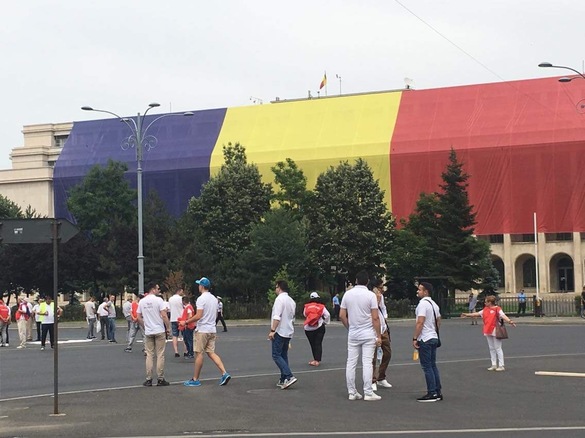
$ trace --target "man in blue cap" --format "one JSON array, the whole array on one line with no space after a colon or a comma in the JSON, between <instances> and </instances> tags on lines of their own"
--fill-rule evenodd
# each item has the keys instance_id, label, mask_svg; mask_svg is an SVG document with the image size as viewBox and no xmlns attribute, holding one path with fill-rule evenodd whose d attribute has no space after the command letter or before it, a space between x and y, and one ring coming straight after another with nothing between
<instances>
[{"instance_id":1,"label":"man in blue cap","mask_svg":"<svg viewBox=\"0 0 585 438\"><path fill-rule=\"evenodd\" d=\"M211 284L210 279L203 277L196 281L199 288L200 296L196 302L196 306L197 310L195 315L185 321L179 321L183 326L193 322L197 322L195 337L195 346L194 350L196 355L194 369L194 375L192 379L184 382L185 386L195 387L202 386L199 378L203 364L203 352L207 353L208 357L214 362L222 374L219 383L220 387L226 385L232 377L226 370L220 357L215 352L216 328L216 319L218 308L218 300L209 291Z\"/></svg>"}]
</instances>

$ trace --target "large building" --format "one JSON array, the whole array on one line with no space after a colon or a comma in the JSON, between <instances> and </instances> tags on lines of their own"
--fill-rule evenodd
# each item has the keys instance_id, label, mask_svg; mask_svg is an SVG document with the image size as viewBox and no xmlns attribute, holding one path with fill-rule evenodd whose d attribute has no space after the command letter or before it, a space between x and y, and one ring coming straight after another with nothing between
<instances>
[{"instance_id":1,"label":"large building","mask_svg":"<svg viewBox=\"0 0 585 438\"><path fill-rule=\"evenodd\" d=\"M313 185L321 172L343 160L353 161L360 156L368 162L385 193L389 209L400 219L412 211L421 192L436 192L451 148L455 149L468 175L470 200L477 214L476 236L491 242L494 261L501 275L501 291L513 292L523 288L529 293L535 292L537 271L541 292L580 291L585 281L585 179L580 175L585 163L585 116L581 102L585 92L585 80L562 84L555 78L547 78L425 90L399 90L311 99L279 101L264 105L196 111L192 117L165 117L151 125L149 143L144 158L144 189L157 191L175 216L184 211L190 198L199 194L201 186L222 165L222 145L238 142L245 146L249 161L257 164L266 182L272 182L271 166L287 158L295 160ZM135 150L122 147L129 134L128 128L116 118L67 124L25 126L25 145L12 151L13 170L0 171L0 192L21 205L31 204L37 211L58 217L69 217L66 204L68 190L80 181L91 167L112 159L127 162L129 182L135 184L136 161ZM534 212L537 218L538 246L534 244ZM158 116L147 116L146 125Z\"/></svg>"}]
</instances>

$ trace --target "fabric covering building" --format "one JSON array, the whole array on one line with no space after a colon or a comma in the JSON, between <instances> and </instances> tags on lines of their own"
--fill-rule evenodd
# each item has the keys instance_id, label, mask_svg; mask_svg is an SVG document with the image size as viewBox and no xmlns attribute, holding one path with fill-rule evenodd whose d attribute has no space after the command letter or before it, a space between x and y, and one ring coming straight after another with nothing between
<instances>
[{"instance_id":1,"label":"fabric covering building","mask_svg":"<svg viewBox=\"0 0 585 438\"><path fill-rule=\"evenodd\" d=\"M540 282L543 291L581 290L585 252L581 233L585 231L585 178L580 177L585 165L585 80L562 84L555 78L548 78L424 90L404 90L276 102L272 104L198 111L191 117L168 117L155 122L148 133L157 138L157 146L144 153L144 191L156 190L172 214L179 215L185 210L189 199L199 194L202 186L223 162L222 145L238 142L245 146L249 162L257 164L266 182L274 182L270 169L276 162L291 158L301 167L312 187L320 173L342 161L363 158L368 162L385 193L387 205L398 219L411 213L421 192L436 192L451 148L455 149L470 178L468 191L477 215L476 235L491 241L495 264L501 272L503 290L534 289L536 280L533 213L538 217ZM120 147L129 134L128 128L116 119L75 122L54 168L55 216L71 218L66 206L67 191L80 181L93 165L106 163L109 159L127 162L129 183L135 185L136 158L134 150ZM146 124L157 116L146 117Z\"/></svg>"}]
</instances>

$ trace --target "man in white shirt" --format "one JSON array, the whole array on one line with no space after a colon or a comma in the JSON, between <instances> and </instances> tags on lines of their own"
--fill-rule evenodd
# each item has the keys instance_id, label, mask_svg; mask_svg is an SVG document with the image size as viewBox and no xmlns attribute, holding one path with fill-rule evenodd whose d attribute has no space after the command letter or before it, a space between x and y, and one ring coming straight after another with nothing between
<instances>
[{"instance_id":1,"label":"man in white shirt","mask_svg":"<svg viewBox=\"0 0 585 438\"><path fill-rule=\"evenodd\" d=\"M105 335L108 334L108 339L109 341L108 320L108 315L109 315L107 307L108 301L108 297L104 297L102 303L98 307L98 316L100 320L101 332L101 340L105 340Z\"/></svg>"},{"instance_id":2,"label":"man in white shirt","mask_svg":"<svg viewBox=\"0 0 585 438\"><path fill-rule=\"evenodd\" d=\"M127 294L126 293L125 298L125 299L122 305L122 312L124 317L127 322L127 335L126 342L129 342L130 336L130 331L132 323L132 303L131 298L132 297Z\"/></svg>"},{"instance_id":3,"label":"man in white shirt","mask_svg":"<svg viewBox=\"0 0 585 438\"><path fill-rule=\"evenodd\" d=\"M376 346L381 346L381 331L378 307L376 296L367 287L369 276L366 271L360 271L356 276L356 286L346 292L341 302L340 317L343 324L348 330L348 354L346 368L346 382L350 400L358 400L363 398L367 401L376 401L381 399L380 395L375 394L372 388L373 368L372 360ZM357 391L355 381L356 366L361 351L362 356L364 397Z\"/></svg>"},{"instance_id":4,"label":"man in white shirt","mask_svg":"<svg viewBox=\"0 0 585 438\"><path fill-rule=\"evenodd\" d=\"M170 326L165 305L163 299L157 295L160 291L159 285L155 283L151 283L147 287L148 294L138 302L137 316L140 326L144 328L145 338L146 366L146 379L143 386L152 386L154 359L156 353L157 386L168 386L169 382L164 379L164 369L165 361L164 352L166 344L166 334L169 332Z\"/></svg>"},{"instance_id":5,"label":"man in white shirt","mask_svg":"<svg viewBox=\"0 0 585 438\"><path fill-rule=\"evenodd\" d=\"M110 298L106 306L108 313L108 338L110 343L117 343L115 338L116 326L116 314L115 299L115 295L110 295Z\"/></svg>"},{"instance_id":6,"label":"man in white shirt","mask_svg":"<svg viewBox=\"0 0 585 438\"><path fill-rule=\"evenodd\" d=\"M413 339L413 347L419 351L419 360L424 373L427 387L427 394L417 399L418 402L431 402L442 401L443 397L439 373L436 363L436 351L439 346L439 329L441 321L439 306L429 297L433 291L433 286L429 283L425 282L421 282L418 287L417 295L420 299L419 303L416 308L416 324Z\"/></svg>"},{"instance_id":7,"label":"man in white shirt","mask_svg":"<svg viewBox=\"0 0 585 438\"><path fill-rule=\"evenodd\" d=\"M284 280L277 280L275 290L277 295L272 309L271 324L271 328L267 338L272 341L272 357L277 366L280 370L281 375L277 386L284 390L297 382L297 378L293 374L289 367L288 356L289 345L294 333L294 324L296 304L294 300L288 295L288 283Z\"/></svg>"},{"instance_id":8,"label":"man in white shirt","mask_svg":"<svg viewBox=\"0 0 585 438\"><path fill-rule=\"evenodd\" d=\"M180 356L178 349L179 328L178 319L182 314L183 310L183 303L182 298L184 294L183 288L179 286L172 297L168 301L170 312L170 317L172 336L172 343L174 351L174 355L177 359Z\"/></svg>"},{"instance_id":9,"label":"man in white shirt","mask_svg":"<svg viewBox=\"0 0 585 438\"><path fill-rule=\"evenodd\" d=\"M203 277L195 282L199 285L199 291L200 295L196 302L196 314L192 317L180 322L181 325L186 325L193 322L197 322L195 337L195 346L194 351L196 355L194 369L194 375L192 379L184 382L184 386L195 387L202 386L199 379L203 363L203 352L207 353L208 357L213 361L222 374L219 382L219 386L223 386L227 384L232 377L226 370L220 356L215 353L216 329L217 301L216 297L209 292L211 285L210 279Z\"/></svg>"},{"instance_id":10,"label":"man in white shirt","mask_svg":"<svg viewBox=\"0 0 585 438\"><path fill-rule=\"evenodd\" d=\"M87 339L95 339L95 333L94 333L96 321L96 313L95 298L91 295L89 299L84 305L88 327Z\"/></svg>"}]
</instances>

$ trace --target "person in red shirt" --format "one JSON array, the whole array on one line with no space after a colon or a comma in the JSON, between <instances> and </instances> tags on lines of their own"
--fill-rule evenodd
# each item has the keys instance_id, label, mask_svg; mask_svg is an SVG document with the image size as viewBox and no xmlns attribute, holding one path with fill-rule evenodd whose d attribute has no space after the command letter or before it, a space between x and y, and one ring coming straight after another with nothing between
<instances>
[{"instance_id":1,"label":"person in red shirt","mask_svg":"<svg viewBox=\"0 0 585 438\"><path fill-rule=\"evenodd\" d=\"M123 350L126 352L132 352L132 346L135 340L136 336L142 329L138 321L137 311L138 307L139 301L141 297L135 295L132 303L131 304L131 318L129 322L130 326L128 337L128 342L127 347Z\"/></svg>"},{"instance_id":2,"label":"person in red shirt","mask_svg":"<svg viewBox=\"0 0 585 438\"><path fill-rule=\"evenodd\" d=\"M194 331L196 327L196 322L192 322L185 325L180 322L189 320L195 315L195 311L193 305L192 305L188 296L183 296L182 299L183 307L183 313L178 319L179 330L183 330L183 339L185 344L186 352L186 359L194 359Z\"/></svg>"},{"instance_id":3,"label":"person in red shirt","mask_svg":"<svg viewBox=\"0 0 585 438\"><path fill-rule=\"evenodd\" d=\"M491 365L487 371L505 371L504 358L501 339L497 339L495 334L496 328L496 324L502 319L508 323L515 327L516 325L513 321L508 318L500 307L496 305L496 297L491 295L486 297L485 302L485 306L480 312L464 313L460 317L482 317L483 321L483 333L488 343L491 360Z\"/></svg>"}]
</instances>

